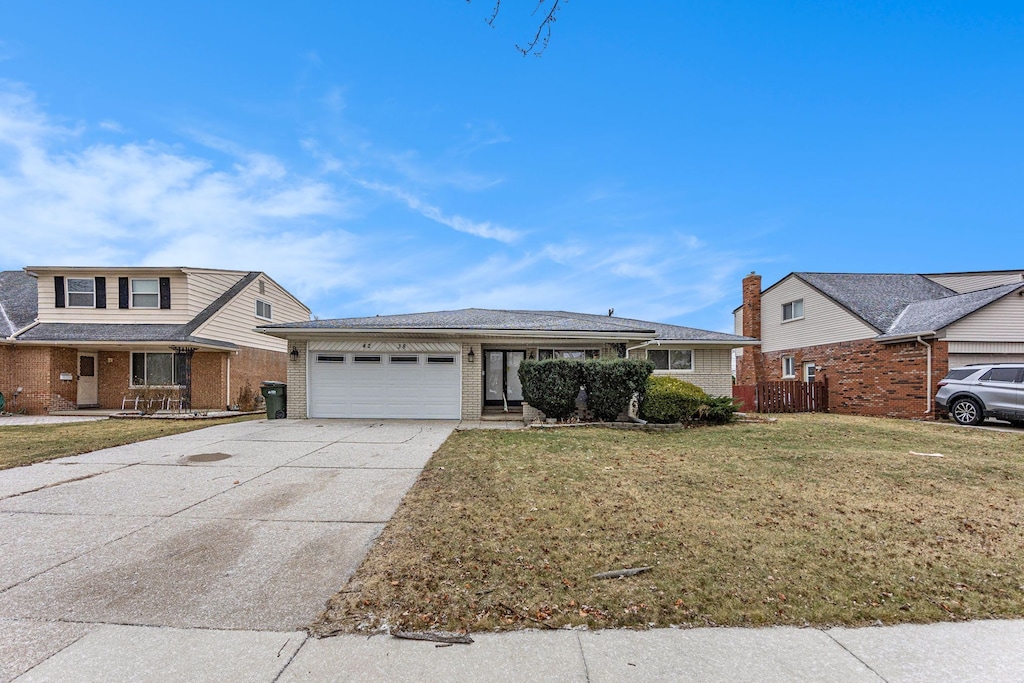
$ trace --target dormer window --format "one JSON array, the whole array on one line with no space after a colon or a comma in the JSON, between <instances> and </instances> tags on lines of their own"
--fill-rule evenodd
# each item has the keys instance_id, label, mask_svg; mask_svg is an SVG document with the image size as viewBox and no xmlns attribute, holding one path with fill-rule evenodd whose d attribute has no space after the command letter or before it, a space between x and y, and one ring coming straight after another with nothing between
<instances>
[{"instance_id":1,"label":"dormer window","mask_svg":"<svg viewBox=\"0 0 1024 683\"><path fill-rule=\"evenodd\" d=\"M145 279L133 278L131 281L131 308L138 309L155 309L159 308L159 283L158 279Z\"/></svg>"},{"instance_id":2,"label":"dormer window","mask_svg":"<svg viewBox=\"0 0 1024 683\"><path fill-rule=\"evenodd\" d=\"M782 304L782 320L785 321L800 319L804 317L803 304L803 299Z\"/></svg>"},{"instance_id":3,"label":"dormer window","mask_svg":"<svg viewBox=\"0 0 1024 683\"><path fill-rule=\"evenodd\" d=\"M95 280L92 278L67 278L67 307L94 308L96 305L96 297Z\"/></svg>"}]
</instances>

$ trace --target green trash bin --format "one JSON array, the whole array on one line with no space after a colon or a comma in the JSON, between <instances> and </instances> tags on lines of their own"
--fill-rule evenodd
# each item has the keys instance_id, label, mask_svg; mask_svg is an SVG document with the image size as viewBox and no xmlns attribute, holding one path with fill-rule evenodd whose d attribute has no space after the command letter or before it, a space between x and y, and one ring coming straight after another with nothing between
<instances>
[{"instance_id":1,"label":"green trash bin","mask_svg":"<svg viewBox=\"0 0 1024 683\"><path fill-rule=\"evenodd\" d=\"M260 388L261 393L265 400L267 416L268 419L283 419L287 417L286 392L286 383L277 381L263 381Z\"/></svg>"}]
</instances>

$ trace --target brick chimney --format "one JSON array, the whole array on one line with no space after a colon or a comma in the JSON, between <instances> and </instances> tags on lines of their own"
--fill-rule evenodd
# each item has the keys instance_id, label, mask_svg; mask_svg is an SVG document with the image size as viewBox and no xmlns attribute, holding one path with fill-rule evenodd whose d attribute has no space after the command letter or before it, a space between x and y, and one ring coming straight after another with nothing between
<instances>
[{"instance_id":1,"label":"brick chimney","mask_svg":"<svg viewBox=\"0 0 1024 683\"><path fill-rule=\"evenodd\" d=\"M742 280L742 335L760 339L761 335L761 286L762 278L753 271Z\"/></svg>"},{"instance_id":2,"label":"brick chimney","mask_svg":"<svg viewBox=\"0 0 1024 683\"><path fill-rule=\"evenodd\" d=\"M742 282L742 335L759 339L761 335L761 277L752 271ZM753 385L762 380L764 375L762 358L759 346L751 346L743 349L742 354L737 357L737 383L746 386Z\"/></svg>"}]
</instances>

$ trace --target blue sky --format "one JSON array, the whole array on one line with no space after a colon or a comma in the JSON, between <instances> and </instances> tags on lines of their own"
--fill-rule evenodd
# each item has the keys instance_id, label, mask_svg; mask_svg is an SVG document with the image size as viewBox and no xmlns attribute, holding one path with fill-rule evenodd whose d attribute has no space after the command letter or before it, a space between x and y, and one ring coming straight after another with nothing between
<instances>
[{"instance_id":1,"label":"blue sky","mask_svg":"<svg viewBox=\"0 0 1024 683\"><path fill-rule=\"evenodd\" d=\"M0 10L0 269L38 265L181 265L265 270L325 318L471 307L559 308L729 330L743 275L755 269L769 284L791 271L928 272L1024 267L1024 12L1018 2L622 2L571 0L563 7L543 57L522 57L513 47L533 35L533 0L504 0L494 28L487 26L491 0L380 0L376 2L99 3L10 0Z\"/></svg>"}]
</instances>

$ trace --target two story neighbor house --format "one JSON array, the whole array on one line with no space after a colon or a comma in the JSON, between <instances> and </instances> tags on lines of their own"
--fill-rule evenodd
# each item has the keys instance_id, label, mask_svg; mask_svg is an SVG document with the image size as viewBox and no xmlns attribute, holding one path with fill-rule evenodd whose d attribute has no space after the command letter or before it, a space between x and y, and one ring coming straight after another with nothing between
<instances>
[{"instance_id":1,"label":"two story neighbor house","mask_svg":"<svg viewBox=\"0 0 1024 683\"><path fill-rule=\"evenodd\" d=\"M257 391L261 380L285 380L287 362L287 342L255 332L255 326L286 320L309 320L310 310L265 273L180 267L81 267L49 266L0 273L0 390L11 404L32 413L91 407L118 409L135 395L173 394L189 386L188 404L194 409L222 409L237 402L238 392L245 385Z\"/></svg>"},{"instance_id":2,"label":"two story neighbor house","mask_svg":"<svg viewBox=\"0 0 1024 683\"><path fill-rule=\"evenodd\" d=\"M479 419L488 410L517 414L529 421L531 413L524 414L518 368L524 359L574 358L583 359L623 357L646 358L655 363L655 373L675 376L699 386L713 396L732 395L731 349L758 344L758 340L726 333L627 318L560 311L463 309L459 310L263 325L259 329L268 335L287 339L291 352L288 367L288 413L290 417Z\"/></svg>"},{"instance_id":3,"label":"two story neighbor house","mask_svg":"<svg viewBox=\"0 0 1024 683\"><path fill-rule=\"evenodd\" d=\"M938 381L953 367L982 362L1024 362L1024 270L928 274L792 273L762 291L760 276L752 273L743 280L743 304L734 311L736 332L761 339L761 346L737 351L737 382L742 384L789 379L808 381L828 377L830 410L841 413L911 418L930 416Z\"/></svg>"}]
</instances>

